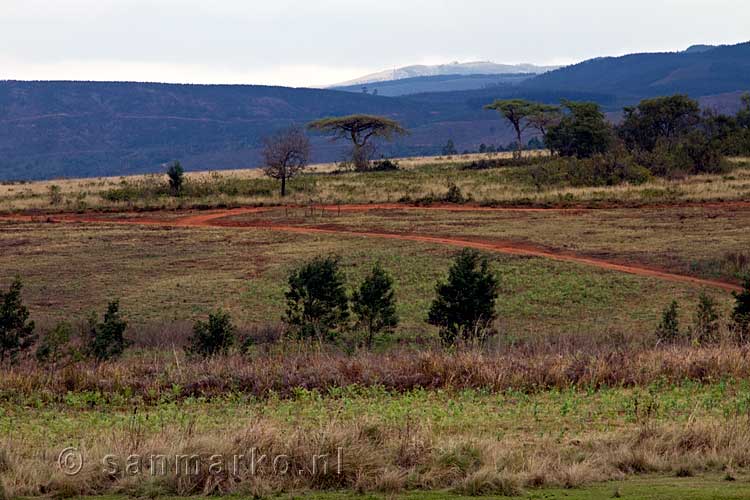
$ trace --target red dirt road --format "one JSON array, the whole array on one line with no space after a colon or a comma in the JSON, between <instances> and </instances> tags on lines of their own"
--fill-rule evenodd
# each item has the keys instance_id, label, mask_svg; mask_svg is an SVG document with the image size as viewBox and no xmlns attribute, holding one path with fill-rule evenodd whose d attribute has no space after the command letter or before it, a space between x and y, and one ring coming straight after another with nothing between
<instances>
[{"instance_id":1,"label":"red dirt road","mask_svg":"<svg viewBox=\"0 0 750 500\"><path fill-rule=\"evenodd\" d=\"M131 217L110 218L95 214L87 215L69 214L54 216L0 216L0 220L24 222L49 222L92 223L159 226L170 227L219 227L242 229L261 229L301 234L318 234L351 236L410 241L476 249L512 255L537 257L586 265L602 269L693 285L717 288L729 291L739 291L742 287L726 282L672 273L662 270L631 264L620 263L510 242L501 243L415 234L362 231L331 227L309 227L275 224L238 222L224 219L234 216L265 212L271 208L254 207L208 211L173 219L162 219L136 216L136 214L117 214ZM560 211L569 212L579 212L586 209L572 208L545 209L541 208L507 208L459 206L438 206L422 207L393 204L367 204L363 205L317 206L318 210L334 211L403 210L418 210L524 212ZM732 204L709 204L732 209Z\"/></svg>"}]
</instances>

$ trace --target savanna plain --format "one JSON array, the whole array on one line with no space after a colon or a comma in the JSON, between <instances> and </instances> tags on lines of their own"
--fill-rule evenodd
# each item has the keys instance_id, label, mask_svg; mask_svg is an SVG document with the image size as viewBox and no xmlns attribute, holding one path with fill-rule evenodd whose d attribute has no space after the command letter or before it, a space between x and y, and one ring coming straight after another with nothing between
<instances>
[{"instance_id":1,"label":"savanna plain","mask_svg":"<svg viewBox=\"0 0 750 500\"><path fill-rule=\"evenodd\" d=\"M516 165L506 157L483 169L466 169L478 156L404 160L398 169L380 172L339 172L334 165L314 168L290 181L289 196L280 199L272 182L252 172L189 174L184 197L157 194L162 176L13 183L0 186L0 283L5 291L16 276L45 354L31 353L4 367L0 376L0 468L3 497L179 497L197 495L310 499L503 497L589 499L611 498L750 499L750 348L729 320L750 265L750 159L733 158L731 171L613 186L540 185L533 163ZM373 335L354 311L328 335L292 336L286 323L292 278L301 264L333 255L350 298L377 265L391 277L397 322ZM437 289L466 247L477 251L499 283L493 321L478 334L447 347L428 318ZM103 331L120 321L128 347L111 359L94 359L80 354L91 331ZM232 342L209 357L195 354L194 337L231 317ZM226 460L256 452L267 459L235 467ZM672 339L665 338L665 318L673 301L677 305ZM152 457L163 457L164 471L154 465Z\"/></svg>"}]
</instances>

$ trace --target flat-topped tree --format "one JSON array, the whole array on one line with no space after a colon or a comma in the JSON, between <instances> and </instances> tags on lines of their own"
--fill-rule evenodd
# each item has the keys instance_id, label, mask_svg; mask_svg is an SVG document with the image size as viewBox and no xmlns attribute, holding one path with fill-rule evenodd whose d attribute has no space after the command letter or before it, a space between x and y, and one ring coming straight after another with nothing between
<instances>
[{"instance_id":1,"label":"flat-topped tree","mask_svg":"<svg viewBox=\"0 0 750 500\"><path fill-rule=\"evenodd\" d=\"M531 125L530 117L539 110L539 104L522 99L512 99L510 100L496 100L491 104L484 106L484 109L497 111L502 116L512 125L516 133L517 139L517 150L514 156L520 159L523 149L522 133Z\"/></svg>"},{"instance_id":2,"label":"flat-topped tree","mask_svg":"<svg viewBox=\"0 0 750 500\"><path fill-rule=\"evenodd\" d=\"M364 170L368 168L371 150L370 139L375 138L390 140L397 135L404 135L408 133L397 121L383 117L371 115L351 115L342 117L330 117L314 121L307 125L310 129L334 134L334 139L347 139L351 141L353 146L352 159L357 170Z\"/></svg>"}]
</instances>

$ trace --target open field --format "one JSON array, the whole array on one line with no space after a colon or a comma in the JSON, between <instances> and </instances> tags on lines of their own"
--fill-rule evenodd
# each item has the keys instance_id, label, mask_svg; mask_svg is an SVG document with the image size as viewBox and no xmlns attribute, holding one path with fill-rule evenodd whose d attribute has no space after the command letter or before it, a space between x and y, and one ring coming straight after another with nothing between
<instances>
[{"instance_id":1,"label":"open field","mask_svg":"<svg viewBox=\"0 0 750 500\"><path fill-rule=\"evenodd\" d=\"M343 265L352 283L358 283L374 263L380 261L395 277L401 320L400 337L435 336L434 329L424 322L436 282L446 274L455 247L418 242L381 240L348 235L326 234L302 235L260 228L211 228L161 227L162 223L140 226L141 218L134 218L135 225L108 225L104 222L77 224L18 224L0 221L0 244L5 250L0 258L5 281L16 275L26 278L28 302L36 318L50 322L66 318L84 320L92 310L101 310L109 299L118 297L127 316L140 325L193 321L219 305L229 311L241 324L276 323L284 312L285 277L297 262L322 254L337 253L343 256ZM584 334L590 339L615 332L642 337L654 331L660 312L674 298L687 305L695 302L702 287L650 277L643 278L574 263L558 262L536 257L493 256L493 268L501 278L502 291L498 306L500 328L507 340L537 338L541 321L544 337ZM731 295L717 288L711 292L728 308ZM504 215L486 220L489 225L500 225ZM435 214L428 214L424 234L432 234L429 225ZM325 217L325 223L333 223L339 218ZM569 215L561 214L562 221L572 220ZM462 216L448 213L446 219ZM173 219L166 217L163 224L168 225ZM536 233L531 225L527 234Z\"/></svg>"},{"instance_id":2,"label":"open field","mask_svg":"<svg viewBox=\"0 0 750 500\"><path fill-rule=\"evenodd\" d=\"M356 498L462 498L479 495L531 498L740 499L750 493L750 350L725 338L715 345L657 345L654 333L664 307L676 298L683 332L690 329L699 295L704 291L717 299L723 334L740 277L748 270L749 170L742 166L726 177L704 176L638 186L581 190L573 199L548 190L529 199L515 167L470 172L430 162L401 171L364 174L312 174L299 179L329 206L292 196L284 207L275 196L153 200L142 203L103 202L92 184L86 205L107 210L78 212L73 203L49 207L46 185L29 197L5 198L3 211L31 210L0 218L0 289L16 275L24 280L23 297L42 333L62 319L75 323L75 342L82 342L90 312L102 313L109 299L119 298L133 344L120 359L101 363L86 359L43 365L29 357L3 369L0 379L0 466L5 494L36 496L116 495L109 498L226 494L331 499ZM335 346L289 340L281 323L288 274L302 261L328 254L339 254L350 292L378 261L392 274L401 322L395 332L366 351L351 330ZM482 249L499 281L497 336L482 346L439 347L437 329L424 321L436 288L462 245ZM104 456L189 455L205 466L213 455L234 456L257 447L311 473L287 476L271 470L157 476L102 471ZM220 306L231 314L244 348L205 361L184 352L194 322ZM474 202L455 205L394 203L402 191L412 198L442 192L449 176ZM81 473L68 477L57 465L59 452L73 446L86 458ZM309 472L311 455L335 455L344 452L342 473ZM233 210L163 210L206 202L206 206L246 203L264 205ZM678 197L644 195L661 183ZM506 202L524 207L491 208ZM550 203L557 208L529 208Z\"/></svg>"}]
</instances>

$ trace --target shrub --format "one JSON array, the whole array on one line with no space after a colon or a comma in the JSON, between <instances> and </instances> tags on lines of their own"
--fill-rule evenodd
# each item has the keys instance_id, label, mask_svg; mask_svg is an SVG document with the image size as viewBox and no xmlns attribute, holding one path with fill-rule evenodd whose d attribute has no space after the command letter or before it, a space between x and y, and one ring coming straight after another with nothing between
<instances>
[{"instance_id":1,"label":"shrub","mask_svg":"<svg viewBox=\"0 0 750 500\"><path fill-rule=\"evenodd\" d=\"M734 292L735 302L735 306L732 313L732 321L737 332L738 340L747 342L746 341L750 340L750 274L745 278L742 292L738 293Z\"/></svg>"},{"instance_id":2,"label":"shrub","mask_svg":"<svg viewBox=\"0 0 750 500\"><path fill-rule=\"evenodd\" d=\"M58 322L53 329L46 332L42 335L36 351L36 357L39 362L44 363L56 363L70 354L69 346L72 334L72 325L67 322Z\"/></svg>"},{"instance_id":3,"label":"shrub","mask_svg":"<svg viewBox=\"0 0 750 500\"><path fill-rule=\"evenodd\" d=\"M428 316L428 323L439 327L442 341L447 345L452 345L460 338L467 340L478 338L489 332L488 327L495 318L495 303L498 292L498 281L490 271L488 261L474 250L464 249L455 259L449 273L447 282L440 282L436 287L437 296L432 303Z\"/></svg>"},{"instance_id":4,"label":"shrub","mask_svg":"<svg viewBox=\"0 0 750 500\"><path fill-rule=\"evenodd\" d=\"M189 340L190 342L189 352L200 356L207 357L213 356L219 354L226 354L230 348L234 345L235 339L235 328L232 324L230 314L220 310L209 314L207 322L201 321L197 321L193 327L193 333Z\"/></svg>"},{"instance_id":5,"label":"shrub","mask_svg":"<svg viewBox=\"0 0 750 500\"><path fill-rule=\"evenodd\" d=\"M680 333L678 315L678 304L676 300L673 300L669 306L663 311L662 318L656 332L657 339L659 343L672 343L676 341L680 338Z\"/></svg>"},{"instance_id":6,"label":"shrub","mask_svg":"<svg viewBox=\"0 0 750 500\"><path fill-rule=\"evenodd\" d=\"M442 198L442 201L449 203L454 203L458 204L465 203L467 200L460 188L452 181L448 183L448 189L446 193Z\"/></svg>"},{"instance_id":7,"label":"shrub","mask_svg":"<svg viewBox=\"0 0 750 500\"><path fill-rule=\"evenodd\" d=\"M352 309L358 318L358 326L365 329L367 335L366 340L366 345L371 348L376 335L384 331L393 330L398 324L392 277L377 263L373 268L370 275L362 282L359 289L355 291L352 297Z\"/></svg>"},{"instance_id":8,"label":"shrub","mask_svg":"<svg viewBox=\"0 0 750 500\"><path fill-rule=\"evenodd\" d=\"M174 196L180 196L184 182L184 170L179 161L174 161L168 168L166 172L168 177L169 186L171 191Z\"/></svg>"},{"instance_id":9,"label":"shrub","mask_svg":"<svg viewBox=\"0 0 750 500\"><path fill-rule=\"evenodd\" d=\"M718 341L719 325L720 316L717 310L717 303L714 298L702 292L699 298L699 302L694 317L694 339L698 344L703 345L714 343Z\"/></svg>"},{"instance_id":10,"label":"shrub","mask_svg":"<svg viewBox=\"0 0 750 500\"><path fill-rule=\"evenodd\" d=\"M649 170L636 164L634 159L620 149L614 149L604 154L599 154L587 159L565 158L556 158L529 167L521 176L526 176L529 183L533 184L539 191L547 187L562 185L574 187L603 186L612 186L627 183L638 185L648 181L651 177Z\"/></svg>"},{"instance_id":11,"label":"shrub","mask_svg":"<svg viewBox=\"0 0 750 500\"><path fill-rule=\"evenodd\" d=\"M127 342L124 337L124 333L127 327L127 323L121 319L119 309L119 301L110 301L104 316L103 322L97 322L96 315L92 315L90 322L88 351L90 356L94 357L98 361L104 361L120 357L127 346Z\"/></svg>"},{"instance_id":12,"label":"shrub","mask_svg":"<svg viewBox=\"0 0 750 500\"><path fill-rule=\"evenodd\" d=\"M384 160L377 161L373 163L370 169L372 171L379 172L396 171L400 169L399 163L388 159L382 159Z\"/></svg>"},{"instance_id":13,"label":"shrub","mask_svg":"<svg viewBox=\"0 0 750 500\"><path fill-rule=\"evenodd\" d=\"M35 341L35 325L33 321L29 321L29 312L27 307L23 305L21 297L22 281L17 277L11 284L8 293L0 292L0 363L7 361L15 362L19 353L23 352L31 348Z\"/></svg>"},{"instance_id":14,"label":"shrub","mask_svg":"<svg viewBox=\"0 0 750 500\"><path fill-rule=\"evenodd\" d=\"M63 201L63 197L60 186L56 185L50 185L48 188L48 193L49 201L50 205L55 206L60 205Z\"/></svg>"},{"instance_id":15,"label":"shrub","mask_svg":"<svg viewBox=\"0 0 750 500\"><path fill-rule=\"evenodd\" d=\"M345 326L349 316L348 305L348 298L346 294L343 274L340 270L338 257L329 256L316 258L293 271L288 278L289 289L286 293L287 310L284 319L294 333L301 338L317 338L321 340L334 340L338 330Z\"/></svg>"}]
</instances>

